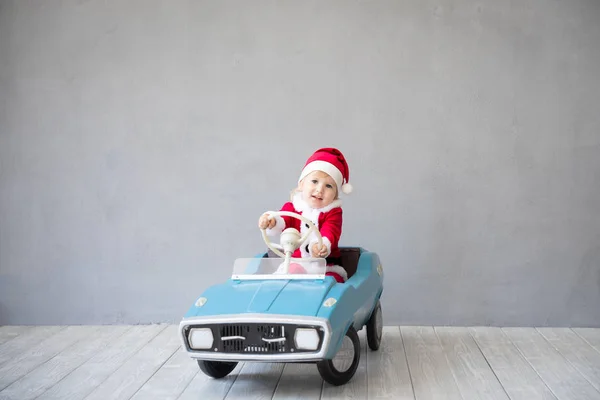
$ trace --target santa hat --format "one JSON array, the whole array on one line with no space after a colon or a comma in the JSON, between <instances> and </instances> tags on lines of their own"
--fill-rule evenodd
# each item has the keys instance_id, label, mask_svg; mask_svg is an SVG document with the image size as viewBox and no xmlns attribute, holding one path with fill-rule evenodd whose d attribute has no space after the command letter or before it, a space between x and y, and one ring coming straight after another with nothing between
<instances>
[{"instance_id":1,"label":"santa hat","mask_svg":"<svg viewBox=\"0 0 600 400\"><path fill-rule=\"evenodd\" d=\"M326 173L333 178L336 183L338 190L346 194L352 193L352 187L349 182L349 170L348 165L343 155L338 149L332 148L321 148L311 155L307 161L302 171L298 182L299 182L310 173L314 171L321 171Z\"/></svg>"}]
</instances>

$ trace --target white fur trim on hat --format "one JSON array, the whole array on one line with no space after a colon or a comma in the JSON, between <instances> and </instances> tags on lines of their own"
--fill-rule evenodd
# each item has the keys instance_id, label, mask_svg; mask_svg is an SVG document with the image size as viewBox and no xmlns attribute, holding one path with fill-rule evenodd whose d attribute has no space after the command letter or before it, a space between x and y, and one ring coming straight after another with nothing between
<instances>
[{"instance_id":1,"label":"white fur trim on hat","mask_svg":"<svg viewBox=\"0 0 600 400\"><path fill-rule=\"evenodd\" d=\"M312 172L317 171L321 171L326 173L331 176L336 183L338 190L343 190L343 176L340 170L332 164L328 162L319 160L315 160L306 165L302 171L300 177L298 181L299 182L305 177Z\"/></svg>"}]
</instances>

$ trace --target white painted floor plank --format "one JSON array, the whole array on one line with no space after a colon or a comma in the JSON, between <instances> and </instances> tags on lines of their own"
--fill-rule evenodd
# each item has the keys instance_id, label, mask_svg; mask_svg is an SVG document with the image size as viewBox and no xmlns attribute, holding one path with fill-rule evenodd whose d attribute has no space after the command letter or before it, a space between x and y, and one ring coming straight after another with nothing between
<instances>
[{"instance_id":1,"label":"white painted floor plank","mask_svg":"<svg viewBox=\"0 0 600 400\"><path fill-rule=\"evenodd\" d=\"M597 351L600 352L600 328L572 328L572 330L589 344Z\"/></svg>"},{"instance_id":2,"label":"white painted floor plank","mask_svg":"<svg viewBox=\"0 0 600 400\"><path fill-rule=\"evenodd\" d=\"M90 358L98 351L103 349L108 346L124 333L131 328L126 326L103 326L94 331L91 331L85 340L81 340L69 347L23 377L10 385L0 392L0 399L6 399L25 400L34 399L63 378Z\"/></svg>"},{"instance_id":3,"label":"white painted floor plank","mask_svg":"<svg viewBox=\"0 0 600 400\"><path fill-rule=\"evenodd\" d=\"M358 368L353 378L349 382L344 385L334 386L326 382L323 383L321 399L366 399L368 390L367 363L367 358L366 354L367 348L366 329L362 329L358 334L361 345L361 355Z\"/></svg>"},{"instance_id":4,"label":"white painted floor plank","mask_svg":"<svg viewBox=\"0 0 600 400\"><path fill-rule=\"evenodd\" d=\"M366 356L367 360L368 391L367 398L372 399L385 399L414 400L414 394L407 362L399 327L386 327L383 328L383 334L381 344L379 350L373 351L367 348Z\"/></svg>"},{"instance_id":5,"label":"white painted floor plank","mask_svg":"<svg viewBox=\"0 0 600 400\"><path fill-rule=\"evenodd\" d=\"M402 326L401 331L415 394L416 400L436 400L440 399L455 400L462 400L462 397L449 366L441 345L434 331L433 327L406 327Z\"/></svg>"},{"instance_id":6,"label":"white painted floor plank","mask_svg":"<svg viewBox=\"0 0 600 400\"><path fill-rule=\"evenodd\" d=\"M556 396L559 400L600 400L600 392L595 389L559 352L555 350L535 328L504 328L503 330Z\"/></svg>"},{"instance_id":7,"label":"white painted floor plank","mask_svg":"<svg viewBox=\"0 0 600 400\"><path fill-rule=\"evenodd\" d=\"M132 400L160 399L161 400L173 400L178 398L198 372L199 368L197 363L180 347L172 356L131 399Z\"/></svg>"},{"instance_id":8,"label":"white painted floor plank","mask_svg":"<svg viewBox=\"0 0 600 400\"><path fill-rule=\"evenodd\" d=\"M320 400L323 381L318 371L315 363L289 363L284 365L284 369L273 396L273 400L301 400Z\"/></svg>"},{"instance_id":9,"label":"white painted floor plank","mask_svg":"<svg viewBox=\"0 0 600 400\"><path fill-rule=\"evenodd\" d=\"M14 326L8 325L10 326L0 326L0 345L1 345L34 328L33 326Z\"/></svg>"},{"instance_id":10,"label":"white painted floor plank","mask_svg":"<svg viewBox=\"0 0 600 400\"><path fill-rule=\"evenodd\" d=\"M439 339L460 392L464 399L505 400L510 400L504 389L500 383L477 345L471 336L467 328L441 327L436 327L435 331Z\"/></svg>"},{"instance_id":11,"label":"white painted floor plank","mask_svg":"<svg viewBox=\"0 0 600 400\"><path fill-rule=\"evenodd\" d=\"M30 349L22 353L17 357L4 364L0 369L0 390L4 389L9 385L16 381L72 345L84 339L97 330L99 327L83 326L69 326L57 332L51 332L51 336L45 340L37 343L31 343Z\"/></svg>"},{"instance_id":12,"label":"white painted floor plank","mask_svg":"<svg viewBox=\"0 0 600 400\"><path fill-rule=\"evenodd\" d=\"M509 339L504 334L500 328L492 327L475 327L470 329L470 332L501 384L512 400L556 400L556 398L529 363L522 355Z\"/></svg>"},{"instance_id":13,"label":"white painted floor plank","mask_svg":"<svg viewBox=\"0 0 600 400\"><path fill-rule=\"evenodd\" d=\"M166 329L167 325L143 325L139 326L132 326L130 330L117 339L67 376L39 397L40 400L79 400L84 398L109 377L115 371L124 364L127 360L161 332Z\"/></svg>"},{"instance_id":14,"label":"white painted floor plank","mask_svg":"<svg viewBox=\"0 0 600 400\"><path fill-rule=\"evenodd\" d=\"M266 399L272 399L275 390L283 370L284 364L279 363L245 362L232 386L225 398L228 399L249 399L253 400Z\"/></svg>"},{"instance_id":15,"label":"white painted floor plank","mask_svg":"<svg viewBox=\"0 0 600 400\"><path fill-rule=\"evenodd\" d=\"M590 345L569 328L538 328L538 330L553 347L581 373L596 389L600 391L600 352L595 351Z\"/></svg>"},{"instance_id":16,"label":"white painted floor plank","mask_svg":"<svg viewBox=\"0 0 600 400\"><path fill-rule=\"evenodd\" d=\"M0 345L0 366L18 357L22 354L30 350L41 342L48 339L53 335L66 328L66 326L40 326L23 332L15 338Z\"/></svg>"},{"instance_id":17,"label":"white painted floor plank","mask_svg":"<svg viewBox=\"0 0 600 400\"><path fill-rule=\"evenodd\" d=\"M175 352L181 346L181 340L178 334L178 325L170 325L159 334L111 375L111 376L85 398L89 400L104 400L108 399L115 400L129 399L144 385Z\"/></svg>"},{"instance_id":18,"label":"white painted floor plank","mask_svg":"<svg viewBox=\"0 0 600 400\"><path fill-rule=\"evenodd\" d=\"M206 375L200 370L196 361L190 360L196 365L197 373L178 399L179 400L223 400L230 390L239 373L244 366L243 362L239 363L233 371L226 377L219 379L214 379Z\"/></svg>"}]
</instances>

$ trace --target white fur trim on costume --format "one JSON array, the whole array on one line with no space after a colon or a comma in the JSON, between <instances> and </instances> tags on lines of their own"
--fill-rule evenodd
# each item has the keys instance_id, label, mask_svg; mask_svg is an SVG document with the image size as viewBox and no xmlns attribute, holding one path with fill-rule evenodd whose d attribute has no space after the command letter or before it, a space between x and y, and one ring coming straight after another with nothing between
<instances>
[{"instance_id":1,"label":"white fur trim on costume","mask_svg":"<svg viewBox=\"0 0 600 400\"><path fill-rule=\"evenodd\" d=\"M327 272L332 272L336 273L342 277L345 282L348 278L347 271L342 267L338 265L330 265L332 266L327 266L326 269Z\"/></svg>"},{"instance_id":2,"label":"white fur trim on costume","mask_svg":"<svg viewBox=\"0 0 600 400\"><path fill-rule=\"evenodd\" d=\"M330 266L326 266L326 272L331 272L336 273L342 277L345 282L348 278L347 271L343 267L336 265L332 265ZM321 267L316 263L304 263L302 264L308 274L316 274L323 273Z\"/></svg>"},{"instance_id":3,"label":"white fur trim on costume","mask_svg":"<svg viewBox=\"0 0 600 400\"><path fill-rule=\"evenodd\" d=\"M305 166L301 173L300 177L298 181L299 182L310 173L316 171L321 171L326 173L332 177L336 183L338 189L341 189L343 181L343 176L340 170L332 164L328 162L320 160L316 160L311 162Z\"/></svg>"},{"instance_id":4,"label":"white fur trim on costume","mask_svg":"<svg viewBox=\"0 0 600 400\"><path fill-rule=\"evenodd\" d=\"M314 209L307 204L302 197L302 192L298 192L294 194L292 201L294 208L298 211L303 213L303 215L313 220L313 218L307 214L305 215L304 213L317 213L316 218L318 221L318 214L330 211L334 208L341 207L342 203L341 199L337 199L328 205L322 208L318 209Z\"/></svg>"},{"instance_id":5,"label":"white fur trim on costume","mask_svg":"<svg viewBox=\"0 0 600 400\"><path fill-rule=\"evenodd\" d=\"M273 217L276 221L276 225L272 228L268 228L267 227L266 232L268 236L276 236L280 234L281 234L285 227L285 222L282 217L278 215Z\"/></svg>"},{"instance_id":6,"label":"white fur trim on costume","mask_svg":"<svg viewBox=\"0 0 600 400\"><path fill-rule=\"evenodd\" d=\"M316 232L312 232L307 238L300 246L300 252L302 258L311 258L310 245L311 241L316 238L315 233ZM302 215L310 220L314 224L317 229L319 229L318 220L319 213L312 209L307 210L309 211L301 211ZM300 232L303 237L309 229L305 223L301 221L300 226ZM296 208L297 212L301 210L299 210Z\"/></svg>"},{"instance_id":7,"label":"white fur trim on costume","mask_svg":"<svg viewBox=\"0 0 600 400\"><path fill-rule=\"evenodd\" d=\"M323 267L318 264L320 263L316 262L312 262L306 263L308 262L303 262L302 265L309 274L322 274L323 272Z\"/></svg>"},{"instance_id":8,"label":"white fur trim on costume","mask_svg":"<svg viewBox=\"0 0 600 400\"><path fill-rule=\"evenodd\" d=\"M327 250L327 252L325 256L322 257L324 258L328 257L331 253L331 243L328 237L323 236L322 239L323 244L326 246ZM310 241L309 248L312 248L313 245L318 243L318 239L315 237Z\"/></svg>"}]
</instances>

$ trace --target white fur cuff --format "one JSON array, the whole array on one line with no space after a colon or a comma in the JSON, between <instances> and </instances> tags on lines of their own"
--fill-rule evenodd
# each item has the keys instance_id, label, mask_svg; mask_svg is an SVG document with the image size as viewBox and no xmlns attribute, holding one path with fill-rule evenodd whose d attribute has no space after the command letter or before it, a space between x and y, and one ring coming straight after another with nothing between
<instances>
[{"instance_id":1,"label":"white fur cuff","mask_svg":"<svg viewBox=\"0 0 600 400\"><path fill-rule=\"evenodd\" d=\"M326 237L323 236L322 241L323 245L325 245L327 249L327 253L326 254L323 258L324 258L328 257L331 253L331 244L330 240ZM314 238L315 239L312 239L311 238L309 250L310 248L311 250L313 245L318 243L318 239Z\"/></svg>"},{"instance_id":2,"label":"white fur cuff","mask_svg":"<svg viewBox=\"0 0 600 400\"><path fill-rule=\"evenodd\" d=\"M269 228L265 230L268 236L273 236L280 235L285 228L285 222L281 216L275 216L272 218L275 218L276 224L273 228Z\"/></svg>"}]
</instances>

